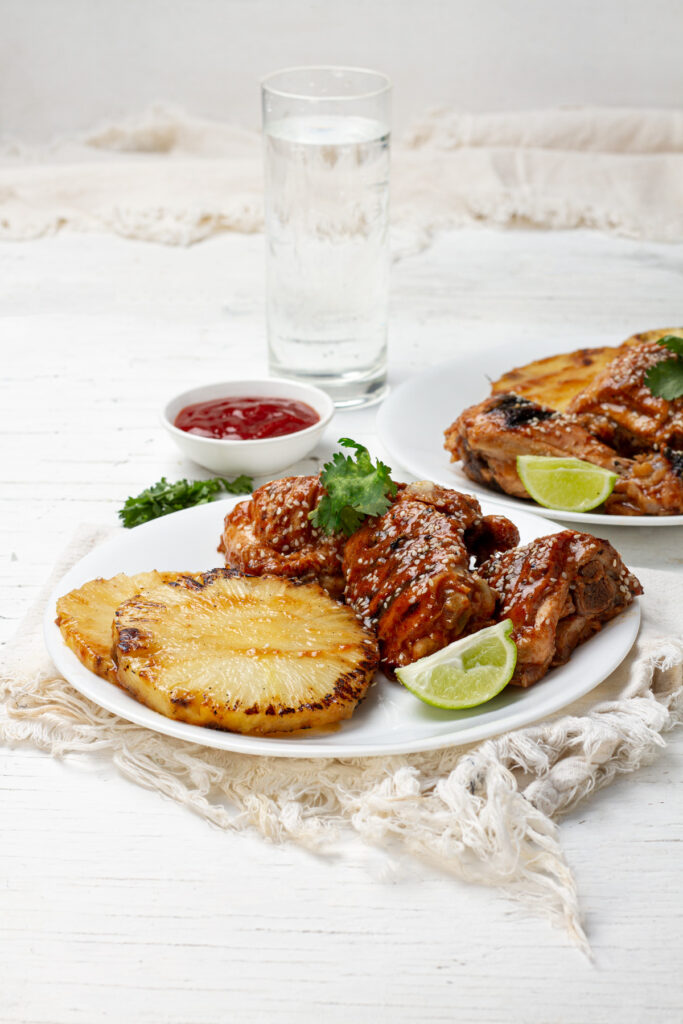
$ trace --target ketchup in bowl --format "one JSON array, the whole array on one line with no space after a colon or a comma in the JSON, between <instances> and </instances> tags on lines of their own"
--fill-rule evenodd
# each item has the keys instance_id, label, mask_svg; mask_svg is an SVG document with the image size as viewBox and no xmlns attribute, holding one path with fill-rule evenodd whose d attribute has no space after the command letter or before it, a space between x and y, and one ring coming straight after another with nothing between
<instances>
[{"instance_id":1,"label":"ketchup in bowl","mask_svg":"<svg viewBox=\"0 0 683 1024\"><path fill-rule=\"evenodd\" d=\"M222 398L189 405L183 408L175 418L174 425L187 433L214 439L236 440L253 440L279 437L301 431L319 422L320 418L317 412L306 403L292 399L273 397L239 397Z\"/></svg>"}]
</instances>

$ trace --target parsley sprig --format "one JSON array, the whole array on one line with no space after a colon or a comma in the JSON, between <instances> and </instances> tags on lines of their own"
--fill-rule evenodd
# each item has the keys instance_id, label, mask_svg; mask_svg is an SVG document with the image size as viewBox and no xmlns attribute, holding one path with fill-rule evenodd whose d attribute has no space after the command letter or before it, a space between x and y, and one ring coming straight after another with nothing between
<instances>
[{"instance_id":1,"label":"parsley sprig","mask_svg":"<svg viewBox=\"0 0 683 1024\"><path fill-rule=\"evenodd\" d=\"M221 491L233 494L249 493L253 487L251 478L242 474L232 482L220 477L197 481L189 481L185 479L169 483L165 477L136 496L128 498L118 514L125 528L131 528L143 523L179 510L210 502Z\"/></svg>"},{"instance_id":2,"label":"parsley sprig","mask_svg":"<svg viewBox=\"0 0 683 1024\"><path fill-rule=\"evenodd\" d=\"M396 484L390 478L391 469L379 460L373 465L369 452L364 446L348 438L341 438L338 443L344 447L355 449L355 456L346 456L340 452L335 453L331 462L324 465L321 474L321 482L326 492L309 516L313 525L328 534L342 532L349 536L358 529L365 517L381 515L389 508L397 490Z\"/></svg>"},{"instance_id":3,"label":"parsley sprig","mask_svg":"<svg viewBox=\"0 0 683 1024\"><path fill-rule=\"evenodd\" d=\"M658 340L658 344L666 348L673 353L673 357L662 360L647 370L644 379L647 386L654 395L668 400L672 400L683 396L683 338L673 335L667 335Z\"/></svg>"}]
</instances>

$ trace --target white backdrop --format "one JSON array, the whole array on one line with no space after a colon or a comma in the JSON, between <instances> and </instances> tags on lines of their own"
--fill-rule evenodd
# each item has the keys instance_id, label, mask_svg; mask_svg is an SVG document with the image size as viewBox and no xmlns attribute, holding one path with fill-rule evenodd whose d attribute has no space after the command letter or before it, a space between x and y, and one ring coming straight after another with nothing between
<instances>
[{"instance_id":1,"label":"white backdrop","mask_svg":"<svg viewBox=\"0 0 683 1024\"><path fill-rule=\"evenodd\" d=\"M298 63L342 63L372 66L391 74L395 83L395 125L401 129L430 106L443 105L474 111L591 104L648 107L674 107L683 105L683 3L679 0L384 0L0 0L0 133L38 141L141 109L158 100L179 104L189 111L256 127L259 120L257 80L271 69Z\"/></svg>"}]
</instances>

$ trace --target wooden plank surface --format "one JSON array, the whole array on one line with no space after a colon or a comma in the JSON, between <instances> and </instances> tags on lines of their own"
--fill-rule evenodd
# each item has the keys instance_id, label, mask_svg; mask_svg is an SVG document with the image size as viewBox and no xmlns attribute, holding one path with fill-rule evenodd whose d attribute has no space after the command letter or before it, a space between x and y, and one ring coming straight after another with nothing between
<instances>
[{"instance_id":1,"label":"wooden plank surface","mask_svg":"<svg viewBox=\"0 0 683 1024\"><path fill-rule=\"evenodd\" d=\"M682 913L683 741L675 734L654 764L599 794L561 824L562 839L579 886L595 962L591 966L563 936L494 891L469 887L412 862L387 863L379 852L354 847L346 859L323 859L249 835L223 835L183 809L120 778L114 768L99 758L58 761L27 746L0 752L0 950L3 962L0 1008L2 1024L94 1024L123 1021L207 1024L224 1021L439 1022L640 1022L681 1020L683 995L678 964ZM79 522L114 523L121 500L162 476L197 475L197 469L180 458L158 425L158 410L167 397L186 386L265 369L260 237L226 236L185 251L108 238L64 235L20 245L0 245L0 339L4 371L0 385L0 638L7 640ZM509 341L514 364L514 338L547 339L548 349L579 346L588 335L619 340L636 330L681 322L683 247L644 244L587 233L500 233L482 230L443 234L427 251L404 259L393 268L392 381L475 346ZM631 564L680 568L683 561L683 529L601 528ZM374 410L339 415L316 455L326 458L336 437L350 433L380 451L374 439Z\"/></svg>"}]
</instances>

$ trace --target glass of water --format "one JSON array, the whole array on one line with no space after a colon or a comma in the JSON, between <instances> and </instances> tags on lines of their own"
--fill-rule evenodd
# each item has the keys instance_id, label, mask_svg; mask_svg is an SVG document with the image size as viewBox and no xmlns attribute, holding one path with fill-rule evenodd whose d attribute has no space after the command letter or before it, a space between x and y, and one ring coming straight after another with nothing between
<instances>
[{"instance_id":1,"label":"glass of water","mask_svg":"<svg viewBox=\"0 0 683 1024\"><path fill-rule=\"evenodd\" d=\"M324 388L340 407L360 406L381 399L386 387L386 367L389 269L388 221L390 82L386 76L370 70L334 67L308 67L284 70L270 75L262 83L265 172L267 272L267 317L270 371L278 375L297 378Z\"/></svg>"}]
</instances>

